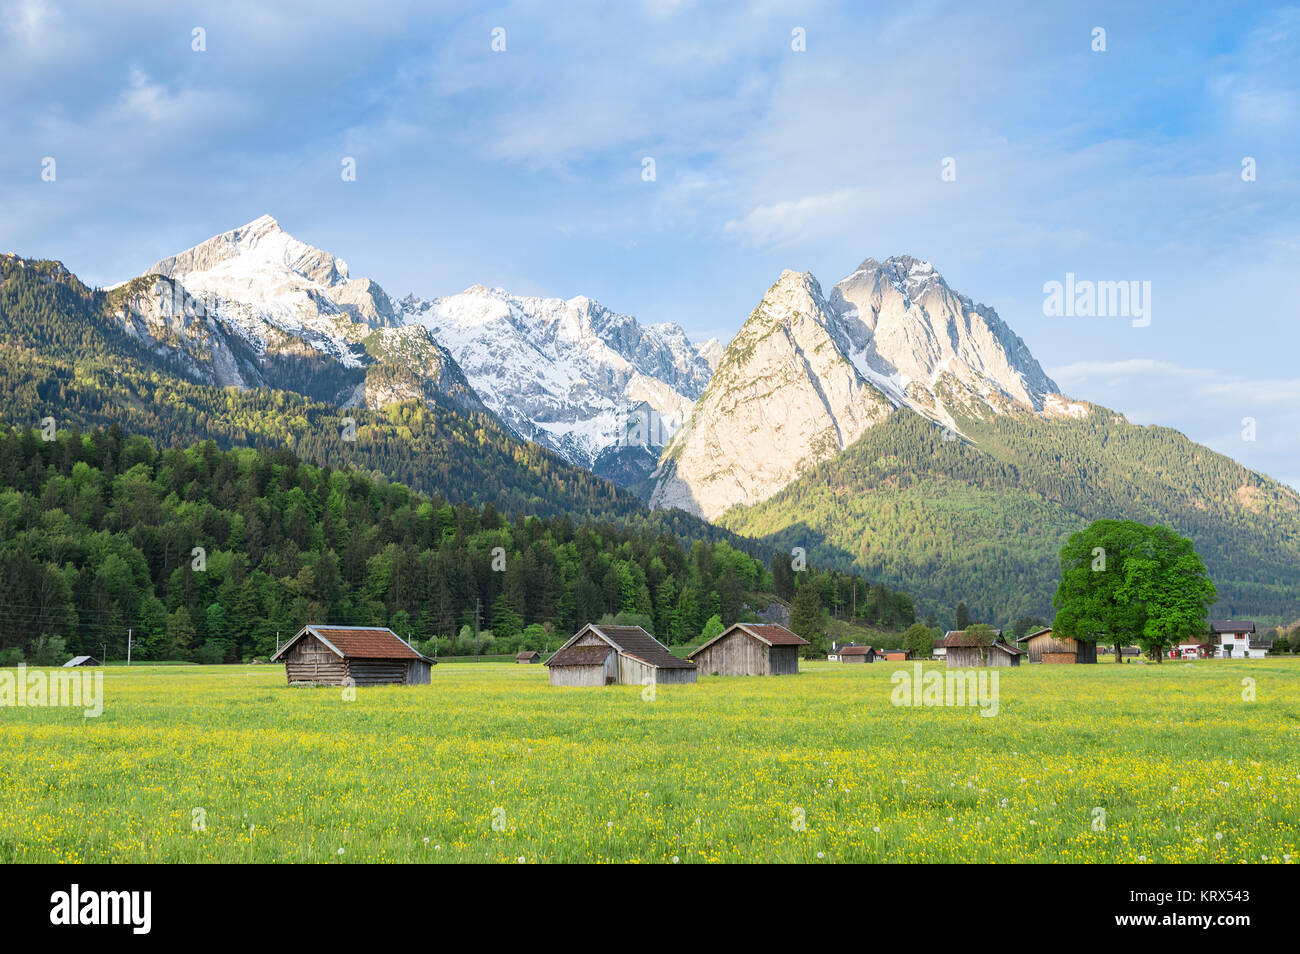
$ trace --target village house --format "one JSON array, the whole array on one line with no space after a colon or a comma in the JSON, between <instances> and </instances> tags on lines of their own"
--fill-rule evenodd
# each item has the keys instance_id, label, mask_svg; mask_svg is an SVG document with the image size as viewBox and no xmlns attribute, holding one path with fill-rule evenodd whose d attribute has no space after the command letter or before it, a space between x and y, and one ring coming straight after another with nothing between
<instances>
[{"instance_id":1,"label":"village house","mask_svg":"<svg viewBox=\"0 0 1300 954\"><path fill-rule=\"evenodd\" d=\"M687 658L695 663L698 670L707 674L724 676L797 674L799 670L799 647L808 645L808 641L777 624L737 623L716 637L689 653Z\"/></svg>"},{"instance_id":2,"label":"village house","mask_svg":"<svg viewBox=\"0 0 1300 954\"><path fill-rule=\"evenodd\" d=\"M983 642L976 636L970 635L964 630L946 632L944 640L946 650L945 659L948 668L997 667L1018 667L1025 653L1022 649L1007 644L1003 638L1001 631L997 631L991 644Z\"/></svg>"},{"instance_id":3,"label":"village house","mask_svg":"<svg viewBox=\"0 0 1300 954\"><path fill-rule=\"evenodd\" d=\"M663 683L693 683L697 681L697 668L694 662L673 655L664 645L640 627L588 624L566 642L545 664L549 669L549 681L552 686L600 686L614 684L645 685Z\"/></svg>"},{"instance_id":4,"label":"village house","mask_svg":"<svg viewBox=\"0 0 1300 954\"><path fill-rule=\"evenodd\" d=\"M1254 639L1256 628L1254 621L1244 620L1212 620L1209 625L1210 647L1214 656L1218 658L1263 658L1268 649L1254 645L1258 640Z\"/></svg>"},{"instance_id":5,"label":"village house","mask_svg":"<svg viewBox=\"0 0 1300 954\"><path fill-rule=\"evenodd\" d=\"M1181 642L1170 652L1171 658L1193 659L1200 658L1206 658L1213 655L1214 647L1203 637L1192 637Z\"/></svg>"},{"instance_id":6,"label":"village house","mask_svg":"<svg viewBox=\"0 0 1300 954\"><path fill-rule=\"evenodd\" d=\"M1051 628L1044 628L1017 638L1016 642L1026 651L1028 663L1069 664L1097 663L1097 643L1066 637L1056 636Z\"/></svg>"},{"instance_id":7,"label":"village house","mask_svg":"<svg viewBox=\"0 0 1300 954\"><path fill-rule=\"evenodd\" d=\"M410 685L430 684L433 660L419 653L390 629L377 627L308 625L304 627L272 657L271 662L284 661L289 685L357 686L387 684Z\"/></svg>"}]
</instances>

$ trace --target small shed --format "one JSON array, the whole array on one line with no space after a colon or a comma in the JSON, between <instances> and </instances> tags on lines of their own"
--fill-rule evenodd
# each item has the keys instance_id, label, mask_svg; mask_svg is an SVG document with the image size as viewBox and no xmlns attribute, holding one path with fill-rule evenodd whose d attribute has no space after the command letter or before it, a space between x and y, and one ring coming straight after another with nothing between
<instances>
[{"instance_id":1,"label":"small shed","mask_svg":"<svg viewBox=\"0 0 1300 954\"><path fill-rule=\"evenodd\" d=\"M430 684L431 668L437 662L419 653L390 629L374 627L309 625L304 627L271 658L285 663L287 680L290 685L320 685L343 686L393 684L404 685Z\"/></svg>"},{"instance_id":2,"label":"small shed","mask_svg":"<svg viewBox=\"0 0 1300 954\"><path fill-rule=\"evenodd\" d=\"M697 668L695 663L674 655L660 642L640 627L588 624L566 642L545 664L549 670L549 681L552 686L594 686L614 684L644 685L651 684L693 683L697 681Z\"/></svg>"},{"instance_id":3,"label":"small shed","mask_svg":"<svg viewBox=\"0 0 1300 954\"><path fill-rule=\"evenodd\" d=\"M946 663L948 668L993 667L1017 667L1025 654L1024 650L1009 645L1002 639L1000 631L991 643L984 643L976 636L970 635L964 630L948 631L945 637Z\"/></svg>"},{"instance_id":4,"label":"small shed","mask_svg":"<svg viewBox=\"0 0 1300 954\"><path fill-rule=\"evenodd\" d=\"M777 624L737 623L691 652L687 658L695 663L698 670L708 674L724 676L797 674L799 670L799 646L808 645L808 641Z\"/></svg>"},{"instance_id":5,"label":"small shed","mask_svg":"<svg viewBox=\"0 0 1300 954\"><path fill-rule=\"evenodd\" d=\"M839 661L845 663L872 663L876 661L877 653L873 646L853 644L839 648L838 653Z\"/></svg>"},{"instance_id":6,"label":"small shed","mask_svg":"<svg viewBox=\"0 0 1300 954\"><path fill-rule=\"evenodd\" d=\"M942 659L946 657L947 651L943 637L936 637L933 642L932 656L936 659Z\"/></svg>"},{"instance_id":7,"label":"small shed","mask_svg":"<svg viewBox=\"0 0 1300 954\"><path fill-rule=\"evenodd\" d=\"M516 664L537 664L541 662L541 653L534 650L519 651L515 657Z\"/></svg>"},{"instance_id":8,"label":"small shed","mask_svg":"<svg viewBox=\"0 0 1300 954\"><path fill-rule=\"evenodd\" d=\"M888 649L877 652L878 660L894 662L905 661L912 659L914 655L913 651L902 649Z\"/></svg>"},{"instance_id":9,"label":"small shed","mask_svg":"<svg viewBox=\"0 0 1300 954\"><path fill-rule=\"evenodd\" d=\"M1026 651L1027 661L1031 663L1066 664L1084 664L1097 662L1097 650L1096 643L1069 637L1056 637L1051 628L1044 628L1017 638L1016 642Z\"/></svg>"},{"instance_id":10,"label":"small shed","mask_svg":"<svg viewBox=\"0 0 1300 954\"><path fill-rule=\"evenodd\" d=\"M88 655L78 655L64 663L62 668L73 668L87 666L100 666L99 661L93 657Z\"/></svg>"}]
</instances>

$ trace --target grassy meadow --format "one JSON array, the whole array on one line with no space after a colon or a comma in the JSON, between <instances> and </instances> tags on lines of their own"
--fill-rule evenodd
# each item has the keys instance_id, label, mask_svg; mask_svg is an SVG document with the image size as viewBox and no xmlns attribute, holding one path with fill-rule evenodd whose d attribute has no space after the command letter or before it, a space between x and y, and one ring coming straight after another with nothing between
<instances>
[{"instance_id":1,"label":"grassy meadow","mask_svg":"<svg viewBox=\"0 0 1300 954\"><path fill-rule=\"evenodd\" d=\"M436 666L430 686L358 688L352 702L338 689L287 688L282 666L108 668L104 673L104 712L86 719L78 709L0 707L0 862L776 862L1294 862L1300 859L1300 660L1270 659L1134 665L1030 666L1000 672L999 712L991 719L968 707L895 708L890 675L911 663L852 667L813 661L796 678L701 678L697 685L660 687L649 701L640 687L550 688L545 667L490 664ZM1255 701L1242 699L1246 677L1255 680Z\"/></svg>"}]
</instances>

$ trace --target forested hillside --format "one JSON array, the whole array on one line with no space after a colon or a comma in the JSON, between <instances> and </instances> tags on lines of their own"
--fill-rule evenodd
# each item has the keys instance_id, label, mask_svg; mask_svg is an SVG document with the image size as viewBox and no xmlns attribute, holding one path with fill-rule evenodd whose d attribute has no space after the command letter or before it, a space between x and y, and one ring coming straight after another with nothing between
<instances>
[{"instance_id":1,"label":"forested hillside","mask_svg":"<svg viewBox=\"0 0 1300 954\"><path fill-rule=\"evenodd\" d=\"M878 577L917 596L922 608L950 621L953 605L964 599L975 619L1004 623L1023 615L1051 617L1051 597L1059 578L1058 551L1068 534L1103 516L1166 524L1192 539L1212 574L1221 599L1215 615L1276 620L1293 618L1300 601L1300 497L1286 487L1261 476L1167 428L1137 427L1104 408L1092 408L1085 418L1044 420L1025 413L994 414L958 422L974 442L944 439L949 434L908 410L873 428L838 458L820 465L763 504L729 511L719 522L729 529L785 547L803 545L812 557Z\"/></svg>"},{"instance_id":2,"label":"forested hillside","mask_svg":"<svg viewBox=\"0 0 1300 954\"><path fill-rule=\"evenodd\" d=\"M166 446L183 446L211 438L224 448L247 446L285 447L304 459L365 470L457 502L490 503L502 510L546 516L560 514L613 518L645 514L646 509L635 496L533 444L519 441L490 416L413 400L374 411L360 408L341 410L292 391L215 387L190 381L170 357L153 354L108 318L105 311L114 292L91 291L57 262L25 262L12 256L0 256L0 424L27 428L50 416L60 428L118 427ZM355 440L344 440L344 416L355 419Z\"/></svg>"},{"instance_id":3,"label":"forested hillside","mask_svg":"<svg viewBox=\"0 0 1300 954\"><path fill-rule=\"evenodd\" d=\"M490 504L479 508L417 493L363 474L302 463L286 450L221 450L212 442L160 452L141 436L124 437L116 428L87 434L64 431L48 442L35 431L0 430L0 652L42 658L58 638L67 652L124 656L127 628L133 628L136 658L220 660L270 654L276 642L308 622L388 625L418 641L437 638L440 652L511 651L521 645L540 648L607 614L628 614L671 643L695 640L713 615L725 624L748 617L746 602L753 593L793 594L796 585L814 587L833 611L896 626L912 622L911 600L854 576L810 570L792 573L789 554L773 555L773 568L723 542L683 544L677 537L639 525L519 515L509 520ZM492 639L474 635L476 622Z\"/></svg>"}]
</instances>

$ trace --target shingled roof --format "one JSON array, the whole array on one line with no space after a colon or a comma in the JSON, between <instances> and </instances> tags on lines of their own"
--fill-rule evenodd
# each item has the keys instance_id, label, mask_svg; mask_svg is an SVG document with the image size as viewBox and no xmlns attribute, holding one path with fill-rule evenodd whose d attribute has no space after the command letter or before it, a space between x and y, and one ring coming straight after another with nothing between
<instances>
[{"instance_id":1,"label":"shingled roof","mask_svg":"<svg viewBox=\"0 0 1300 954\"><path fill-rule=\"evenodd\" d=\"M1236 633L1255 633L1257 628L1253 620L1211 620L1209 626L1211 634Z\"/></svg>"},{"instance_id":2,"label":"shingled roof","mask_svg":"<svg viewBox=\"0 0 1300 954\"><path fill-rule=\"evenodd\" d=\"M611 653L616 651L613 647L606 645L586 645L568 647L557 651L545 664L549 666L570 666L603 665Z\"/></svg>"},{"instance_id":3,"label":"shingled roof","mask_svg":"<svg viewBox=\"0 0 1300 954\"><path fill-rule=\"evenodd\" d=\"M613 643L620 651L641 661L660 668L695 668L694 663L672 654L666 647L642 628L635 626L598 626L592 625L591 628Z\"/></svg>"},{"instance_id":4,"label":"shingled roof","mask_svg":"<svg viewBox=\"0 0 1300 954\"><path fill-rule=\"evenodd\" d=\"M307 625L301 630L271 658L275 660L287 652L302 637L309 634L314 636L341 658L411 660L422 659L433 662L415 650L390 629L377 627Z\"/></svg>"},{"instance_id":5,"label":"shingled roof","mask_svg":"<svg viewBox=\"0 0 1300 954\"><path fill-rule=\"evenodd\" d=\"M735 631L742 632L769 646L793 646L808 645L808 641L782 626L775 624L736 623L714 638L709 640L689 653L688 658L693 658L707 648Z\"/></svg>"},{"instance_id":6,"label":"shingled roof","mask_svg":"<svg viewBox=\"0 0 1300 954\"><path fill-rule=\"evenodd\" d=\"M566 660L586 658L566 655L570 649L584 649L601 647L578 647L570 645L588 631L593 632L622 654L659 668L668 669L696 669L695 664L671 653L664 645L639 626L626 626L587 624L545 663L549 666L560 665L589 665L591 662L570 662ZM600 661L605 660L602 654Z\"/></svg>"}]
</instances>

